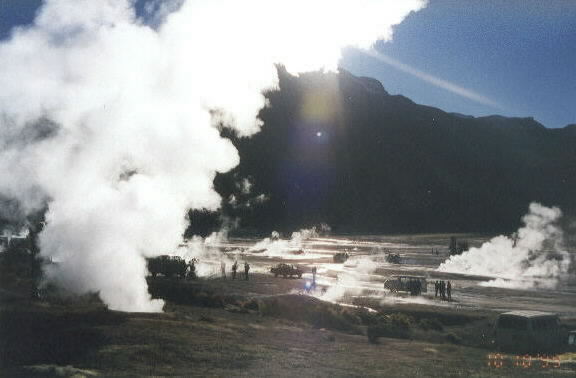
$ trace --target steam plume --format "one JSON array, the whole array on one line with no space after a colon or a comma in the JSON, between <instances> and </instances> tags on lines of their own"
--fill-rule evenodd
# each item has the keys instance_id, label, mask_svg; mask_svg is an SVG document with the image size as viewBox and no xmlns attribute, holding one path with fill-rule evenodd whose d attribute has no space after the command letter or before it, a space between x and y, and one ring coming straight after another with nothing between
<instances>
[{"instance_id":1,"label":"steam plume","mask_svg":"<svg viewBox=\"0 0 576 378\"><path fill-rule=\"evenodd\" d=\"M354 259L354 265L349 267L349 269L343 270L337 274L336 282L329 286L326 292L321 294L319 297L324 300L335 302L343 300L347 296L360 295L366 287L363 286L361 277L363 276L372 274L378 266L372 258L368 257L360 257ZM381 283L377 283L376 286L381 287Z\"/></svg>"},{"instance_id":2,"label":"steam plume","mask_svg":"<svg viewBox=\"0 0 576 378\"><path fill-rule=\"evenodd\" d=\"M265 238L250 247L249 252L256 252L263 256L278 256L289 257L290 252L293 252L303 250L303 244L306 240L324 235L330 232L330 226L323 223L320 226L307 229L302 229L298 231L292 232L290 239L282 239L277 231L273 231L270 237ZM310 257L310 255L306 255L306 257Z\"/></svg>"},{"instance_id":3,"label":"steam plume","mask_svg":"<svg viewBox=\"0 0 576 378\"><path fill-rule=\"evenodd\" d=\"M48 206L47 223L40 240L42 254L60 263L47 272L50 278L76 292L97 291L111 309L134 311L161 311L163 303L149 297L145 280L146 270L144 257L166 253L177 247L185 227L185 214L188 208L216 209L221 201L212 184L215 174L232 169L239 162L237 151L212 125L222 122L244 137L259 131L258 111L266 104L261 91L278 85L274 63L283 63L291 73L337 66L341 45L368 47L378 38L390 39L392 25L399 23L410 11L421 9L425 0L385 1L364 0L270 1L201 0L187 1L156 19L152 28L135 17L134 4L131 0L46 0L31 27L16 29L10 39L0 44L0 171L0 194L20 201L26 213Z\"/></svg>"},{"instance_id":4,"label":"steam plume","mask_svg":"<svg viewBox=\"0 0 576 378\"><path fill-rule=\"evenodd\" d=\"M499 236L485 243L479 248L473 248L459 256L453 256L439 267L439 271L470 274L497 277L484 286L498 286L511 288L554 287L569 274L572 258L571 254L565 249L563 232L558 223L562 215L561 209L554 207L546 207L536 203L532 203L529 208L529 213L523 217L524 226L518 230L516 240L510 237Z\"/></svg>"}]
</instances>

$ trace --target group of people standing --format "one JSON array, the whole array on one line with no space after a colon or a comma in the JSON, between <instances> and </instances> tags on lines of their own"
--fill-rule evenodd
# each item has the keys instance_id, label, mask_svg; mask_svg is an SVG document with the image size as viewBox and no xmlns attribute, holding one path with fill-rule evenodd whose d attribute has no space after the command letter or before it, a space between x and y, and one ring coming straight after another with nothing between
<instances>
[{"instance_id":1,"label":"group of people standing","mask_svg":"<svg viewBox=\"0 0 576 378\"><path fill-rule=\"evenodd\" d=\"M435 297L436 297L440 296L442 300L451 300L452 289L452 285L450 281L438 280L439 281L435 281Z\"/></svg>"},{"instance_id":2,"label":"group of people standing","mask_svg":"<svg viewBox=\"0 0 576 378\"><path fill-rule=\"evenodd\" d=\"M236 260L232 266L232 279L235 280L236 278L238 267L238 263ZM250 265L246 262L244 262L244 268L245 280L249 280L249 275ZM221 272L222 278L226 279L226 263L223 261L221 261Z\"/></svg>"}]
</instances>

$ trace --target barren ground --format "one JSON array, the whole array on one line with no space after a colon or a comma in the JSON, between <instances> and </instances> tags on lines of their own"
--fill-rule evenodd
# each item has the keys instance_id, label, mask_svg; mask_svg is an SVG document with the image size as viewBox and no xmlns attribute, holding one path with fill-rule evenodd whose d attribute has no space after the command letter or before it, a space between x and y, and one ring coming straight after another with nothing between
<instances>
[{"instance_id":1,"label":"barren ground","mask_svg":"<svg viewBox=\"0 0 576 378\"><path fill-rule=\"evenodd\" d=\"M574 376L576 372L576 354L562 354L560 365L533 360L530 367L523 367L512 356L503 358L503 368L488 366L490 350L482 336L489 332L495 313L415 305L389 305L379 308L382 314L400 313L411 317L415 322L424 319L436 319L443 325L442 330L426 330L414 325L408 339L380 337L377 344L368 342L365 325L356 321L364 312L352 308L349 315L342 313L341 307L304 295L282 295L302 287L302 281L255 274L249 282L215 279L186 282L160 278L150 281L151 291L159 296L170 293L165 312L160 314L122 313L107 310L99 301L89 297L72 299L48 298L37 301L29 300L24 285L4 282L0 293L0 371L2 376L193 376L393 376L404 377L427 376Z\"/></svg>"}]
</instances>

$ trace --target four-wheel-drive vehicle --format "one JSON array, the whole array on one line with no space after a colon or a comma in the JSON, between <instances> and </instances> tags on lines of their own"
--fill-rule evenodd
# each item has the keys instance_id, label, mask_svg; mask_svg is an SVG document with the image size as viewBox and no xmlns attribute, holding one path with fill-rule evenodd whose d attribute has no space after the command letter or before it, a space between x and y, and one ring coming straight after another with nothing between
<instances>
[{"instance_id":1,"label":"four-wheel-drive vehicle","mask_svg":"<svg viewBox=\"0 0 576 378\"><path fill-rule=\"evenodd\" d=\"M494 326L494 343L497 348L503 351L510 351L524 353L553 351L559 348L564 347L569 343L569 334L560 324L558 314L536 311L513 311L500 314L497 319Z\"/></svg>"},{"instance_id":2,"label":"four-wheel-drive vehicle","mask_svg":"<svg viewBox=\"0 0 576 378\"><path fill-rule=\"evenodd\" d=\"M401 258L399 254L388 253L386 256L386 261L390 263L396 264L400 264L401 262Z\"/></svg>"},{"instance_id":3,"label":"four-wheel-drive vehicle","mask_svg":"<svg viewBox=\"0 0 576 378\"><path fill-rule=\"evenodd\" d=\"M576 350L576 330L573 330L568 332L568 346L570 350Z\"/></svg>"},{"instance_id":4,"label":"four-wheel-drive vehicle","mask_svg":"<svg viewBox=\"0 0 576 378\"><path fill-rule=\"evenodd\" d=\"M425 277L421 276L394 275L387 279L384 283L384 288L389 290L393 293L402 292L408 292L412 295L418 295L423 292L427 292L427 282Z\"/></svg>"},{"instance_id":5,"label":"four-wheel-drive vehicle","mask_svg":"<svg viewBox=\"0 0 576 378\"><path fill-rule=\"evenodd\" d=\"M347 252L341 252L339 253L335 253L337 254L333 255L333 262L336 263L343 263L347 261L349 257L349 253Z\"/></svg>"},{"instance_id":6,"label":"four-wheel-drive vehicle","mask_svg":"<svg viewBox=\"0 0 576 378\"><path fill-rule=\"evenodd\" d=\"M455 255L459 255L466 251L470 248L468 241L464 240L462 241L458 241L456 237L453 236L450 238L449 251L450 256Z\"/></svg>"},{"instance_id":7,"label":"four-wheel-drive vehicle","mask_svg":"<svg viewBox=\"0 0 576 378\"><path fill-rule=\"evenodd\" d=\"M281 263L271 268L270 271L276 278L280 275L284 277L285 278L289 277L296 276L301 279L303 272L298 266Z\"/></svg>"},{"instance_id":8,"label":"four-wheel-drive vehicle","mask_svg":"<svg viewBox=\"0 0 576 378\"><path fill-rule=\"evenodd\" d=\"M184 259L178 256L163 255L156 257L147 259L148 270L153 277L156 277L159 273L167 277L177 276L183 279L186 275L187 265Z\"/></svg>"}]
</instances>

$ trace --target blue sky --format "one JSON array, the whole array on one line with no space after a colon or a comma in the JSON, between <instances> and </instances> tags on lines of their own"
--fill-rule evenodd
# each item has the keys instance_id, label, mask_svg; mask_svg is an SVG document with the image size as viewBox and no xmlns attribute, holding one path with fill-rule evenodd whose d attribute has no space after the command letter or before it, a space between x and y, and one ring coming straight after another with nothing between
<instances>
[{"instance_id":1,"label":"blue sky","mask_svg":"<svg viewBox=\"0 0 576 378\"><path fill-rule=\"evenodd\" d=\"M347 49L340 65L355 74L374 77L380 80L389 92L404 95L419 103L435 106L447 111L475 115L501 114L509 116L532 116L548 127L560 127L576 122L576 1L566 0L431 0L427 8L411 15L401 24L396 27L393 41L376 45L377 51L404 64L477 93L495 102L498 106L488 106L452 93L423 81L390 65L353 49Z\"/></svg>"},{"instance_id":2,"label":"blue sky","mask_svg":"<svg viewBox=\"0 0 576 378\"><path fill-rule=\"evenodd\" d=\"M380 80L389 92L404 95L419 103L438 107L446 111L475 115L501 114L509 116L532 116L548 127L561 127L576 122L576 1L570 0L430 0L428 7L411 15L401 24L396 27L393 42L376 44L376 50L390 59L418 71L451 83L490 100L494 105L489 105L454 93L425 81L356 49L346 49L339 65L355 74L374 77ZM13 25L30 23L41 0L0 0L0 39L7 38Z\"/></svg>"}]
</instances>

